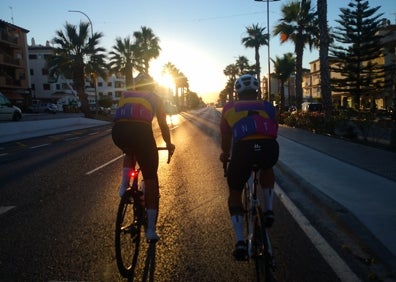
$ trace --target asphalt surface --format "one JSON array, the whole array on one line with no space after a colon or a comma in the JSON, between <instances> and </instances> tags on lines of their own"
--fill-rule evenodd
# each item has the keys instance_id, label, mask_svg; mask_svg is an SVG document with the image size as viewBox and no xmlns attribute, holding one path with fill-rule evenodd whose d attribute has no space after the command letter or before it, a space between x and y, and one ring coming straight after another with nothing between
<instances>
[{"instance_id":1,"label":"asphalt surface","mask_svg":"<svg viewBox=\"0 0 396 282\"><path fill-rule=\"evenodd\" d=\"M278 141L281 148L279 163L280 167L292 177L298 180L301 184L314 187L317 192L334 201L339 205L347 210L370 231L380 244L383 256L393 268L396 264L396 208L395 204L396 194L396 153L335 138L312 133L304 130L286 127L280 127ZM0 152L2 143L85 128L106 125L108 122L80 117L62 118L30 121L0 122Z\"/></svg>"}]
</instances>

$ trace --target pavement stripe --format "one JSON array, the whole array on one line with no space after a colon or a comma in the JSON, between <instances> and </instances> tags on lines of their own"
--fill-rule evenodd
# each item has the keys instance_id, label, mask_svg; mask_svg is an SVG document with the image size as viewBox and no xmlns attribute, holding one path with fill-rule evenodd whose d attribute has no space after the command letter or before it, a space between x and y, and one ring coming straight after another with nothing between
<instances>
[{"instance_id":1,"label":"pavement stripe","mask_svg":"<svg viewBox=\"0 0 396 282\"><path fill-rule=\"evenodd\" d=\"M1 215L12 209L16 207L17 206L0 206L0 215Z\"/></svg>"},{"instance_id":2,"label":"pavement stripe","mask_svg":"<svg viewBox=\"0 0 396 282\"><path fill-rule=\"evenodd\" d=\"M30 147L30 149L34 149L43 147L48 146L51 144L49 143L44 143L46 144L42 144Z\"/></svg>"},{"instance_id":3,"label":"pavement stripe","mask_svg":"<svg viewBox=\"0 0 396 282\"><path fill-rule=\"evenodd\" d=\"M340 279L342 281L348 281L352 282L357 281L361 281L357 276L341 258L336 252L310 223L306 217L302 213L287 196L281 188L276 184L275 188L275 192L278 197L311 241L324 259L329 265Z\"/></svg>"},{"instance_id":4,"label":"pavement stripe","mask_svg":"<svg viewBox=\"0 0 396 282\"><path fill-rule=\"evenodd\" d=\"M98 167L90 171L85 173L85 175L89 175L95 172L112 163L125 156L124 155L123 153L121 156L120 154L120 156L113 159Z\"/></svg>"}]
</instances>

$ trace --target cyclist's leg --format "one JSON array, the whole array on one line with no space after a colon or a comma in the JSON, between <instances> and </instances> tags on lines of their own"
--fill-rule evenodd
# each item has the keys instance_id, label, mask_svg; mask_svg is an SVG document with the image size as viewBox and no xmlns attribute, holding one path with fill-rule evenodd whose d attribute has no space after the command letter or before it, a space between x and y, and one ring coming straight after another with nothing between
<instances>
[{"instance_id":1,"label":"cyclist's leg","mask_svg":"<svg viewBox=\"0 0 396 282\"><path fill-rule=\"evenodd\" d=\"M244 210L242 202L242 192L244 185L249 177L250 173L249 166L245 162L243 148L235 145L233 149L232 157L228 168L227 177L227 181L229 188L228 208L231 216L231 220L235 234L237 242L233 254L237 260L247 260L247 249L244 230L245 223L244 222Z\"/></svg>"},{"instance_id":2,"label":"cyclist's leg","mask_svg":"<svg viewBox=\"0 0 396 282\"><path fill-rule=\"evenodd\" d=\"M147 133L145 140L142 140L139 145L139 150L136 151L137 160L141 169L143 177L145 184L145 203L147 210L147 219L146 240L158 240L159 238L156 232L156 223L158 214L159 202L159 189L157 172L158 168L158 153L155 141L153 135Z\"/></svg>"},{"instance_id":3,"label":"cyclist's leg","mask_svg":"<svg viewBox=\"0 0 396 282\"><path fill-rule=\"evenodd\" d=\"M126 155L124 156L122 173L121 178L121 182L119 190L119 196L121 197L129 186L130 176L130 170L135 167L136 161L130 141L131 129L132 131L131 125L127 123L116 123L112 129L112 138L115 145L119 147Z\"/></svg>"},{"instance_id":4,"label":"cyclist's leg","mask_svg":"<svg viewBox=\"0 0 396 282\"><path fill-rule=\"evenodd\" d=\"M268 227L272 226L274 221L273 204L274 191L275 179L273 168L277 161L279 156L279 148L278 144L276 140L263 140L263 153L261 161L260 180L260 185L263 190L265 211L264 214L265 225Z\"/></svg>"}]
</instances>

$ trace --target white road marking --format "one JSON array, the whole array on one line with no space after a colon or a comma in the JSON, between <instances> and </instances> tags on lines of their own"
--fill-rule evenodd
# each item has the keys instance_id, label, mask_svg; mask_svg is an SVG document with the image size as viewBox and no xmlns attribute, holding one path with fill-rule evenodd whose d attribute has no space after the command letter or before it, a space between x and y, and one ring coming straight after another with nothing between
<instances>
[{"instance_id":1,"label":"white road marking","mask_svg":"<svg viewBox=\"0 0 396 282\"><path fill-rule=\"evenodd\" d=\"M5 213L10 210L16 207L17 206L0 206L0 215Z\"/></svg>"},{"instance_id":2,"label":"white road marking","mask_svg":"<svg viewBox=\"0 0 396 282\"><path fill-rule=\"evenodd\" d=\"M113 159L98 167L86 173L85 175L89 175L97 171L110 164L114 162L123 157L124 157L124 154L120 156Z\"/></svg>"},{"instance_id":3,"label":"white road marking","mask_svg":"<svg viewBox=\"0 0 396 282\"><path fill-rule=\"evenodd\" d=\"M361 281L357 276L341 258L336 252L310 223L308 220L294 204L287 196L281 188L276 184L275 187L275 192L278 197L311 241L324 259L329 265L340 279L342 281Z\"/></svg>"},{"instance_id":4,"label":"white road marking","mask_svg":"<svg viewBox=\"0 0 396 282\"><path fill-rule=\"evenodd\" d=\"M64 140L66 141L70 141L82 138L80 137L71 137Z\"/></svg>"},{"instance_id":5,"label":"white road marking","mask_svg":"<svg viewBox=\"0 0 396 282\"><path fill-rule=\"evenodd\" d=\"M43 147L48 146L51 144L49 143L44 143L46 144L42 144L35 146L29 147L30 149L34 149Z\"/></svg>"}]
</instances>

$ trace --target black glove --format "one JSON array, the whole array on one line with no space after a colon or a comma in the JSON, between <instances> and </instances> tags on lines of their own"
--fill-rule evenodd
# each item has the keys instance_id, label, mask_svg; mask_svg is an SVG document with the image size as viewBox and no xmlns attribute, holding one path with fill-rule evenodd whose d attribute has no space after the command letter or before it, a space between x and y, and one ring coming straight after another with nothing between
<instances>
[{"instance_id":1,"label":"black glove","mask_svg":"<svg viewBox=\"0 0 396 282\"><path fill-rule=\"evenodd\" d=\"M230 157L230 154L228 153L224 153L224 152L220 154L220 161L224 163L228 162Z\"/></svg>"}]
</instances>

